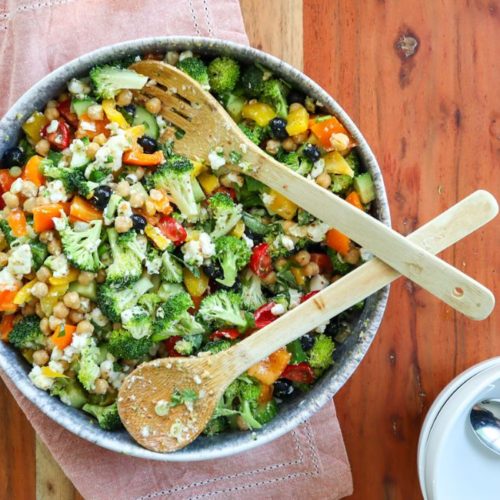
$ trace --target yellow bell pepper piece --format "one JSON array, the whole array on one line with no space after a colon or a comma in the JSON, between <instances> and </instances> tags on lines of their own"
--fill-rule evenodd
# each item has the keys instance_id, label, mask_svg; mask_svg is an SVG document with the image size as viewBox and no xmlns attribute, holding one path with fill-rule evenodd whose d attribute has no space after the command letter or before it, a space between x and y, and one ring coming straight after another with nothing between
<instances>
[{"instance_id":1,"label":"yellow bell pepper piece","mask_svg":"<svg viewBox=\"0 0 500 500\"><path fill-rule=\"evenodd\" d=\"M191 162L193 166L193 171L192 169L191 176L193 177L197 177L202 173L207 171L207 166L200 162L192 160Z\"/></svg>"},{"instance_id":2,"label":"yellow bell pepper piece","mask_svg":"<svg viewBox=\"0 0 500 500\"><path fill-rule=\"evenodd\" d=\"M276 117L276 113L272 107L267 104L259 102L254 102L245 105L242 109L242 117L255 121L259 126L263 127L267 125L272 119Z\"/></svg>"},{"instance_id":3,"label":"yellow bell pepper piece","mask_svg":"<svg viewBox=\"0 0 500 500\"><path fill-rule=\"evenodd\" d=\"M288 114L287 121L286 132L291 136L299 134L304 132L308 130L309 124L309 115L306 109L301 105L295 109Z\"/></svg>"},{"instance_id":4,"label":"yellow bell pepper piece","mask_svg":"<svg viewBox=\"0 0 500 500\"><path fill-rule=\"evenodd\" d=\"M144 231L146 235L156 246L158 248L163 251L163 250L167 249L171 242L160 230L159 228L155 227L150 224L147 224Z\"/></svg>"},{"instance_id":5,"label":"yellow bell pepper piece","mask_svg":"<svg viewBox=\"0 0 500 500\"><path fill-rule=\"evenodd\" d=\"M46 316L50 316L54 307L60 299L67 291L69 287L69 283L58 285L52 285L49 289L48 294L40 299L40 303L42 310Z\"/></svg>"},{"instance_id":6,"label":"yellow bell pepper piece","mask_svg":"<svg viewBox=\"0 0 500 500\"><path fill-rule=\"evenodd\" d=\"M36 283L37 283L37 279L34 279L26 284L19 290L14 298L13 302L17 305L21 305L30 300L31 296L31 290Z\"/></svg>"},{"instance_id":7,"label":"yellow bell pepper piece","mask_svg":"<svg viewBox=\"0 0 500 500\"><path fill-rule=\"evenodd\" d=\"M219 178L212 174L203 172L199 175L198 180L202 188L206 195L212 194L220 185Z\"/></svg>"},{"instance_id":8,"label":"yellow bell pepper piece","mask_svg":"<svg viewBox=\"0 0 500 500\"><path fill-rule=\"evenodd\" d=\"M48 281L52 285L58 286L65 285L77 280L79 275L79 271L73 268L71 268L66 276L61 277L57 277L51 276Z\"/></svg>"},{"instance_id":9,"label":"yellow bell pepper piece","mask_svg":"<svg viewBox=\"0 0 500 500\"><path fill-rule=\"evenodd\" d=\"M344 158L339 152L335 151L327 154L323 158L325 162L325 171L331 174L336 174L347 175L354 178L354 172L350 166Z\"/></svg>"},{"instance_id":10,"label":"yellow bell pepper piece","mask_svg":"<svg viewBox=\"0 0 500 500\"><path fill-rule=\"evenodd\" d=\"M190 295L194 297L201 297L208 287L209 279L205 273L200 269L200 277L195 277L188 269L184 268L183 271L183 280L187 290Z\"/></svg>"},{"instance_id":11,"label":"yellow bell pepper piece","mask_svg":"<svg viewBox=\"0 0 500 500\"><path fill-rule=\"evenodd\" d=\"M200 235L201 233L200 231L196 229L186 228L187 233L186 242L199 240Z\"/></svg>"},{"instance_id":12,"label":"yellow bell pepper piece","mask_svg":"<svg viewBox=\"0 0 500 500\"><path fill-rule=\"evenodd\" d=\"M51 378L68 378L67 376L63 374L58 372L47 366L45 366L41 368L41 373L45 376Z\"/></svg>"},{"instance_id":13,"label":"yellow bell pepper piece","mask_svg":"<svg viewBox=\"0 0 500 500\"><path fill-rule=\"evenodd\" d=\"M291 267L290 271L291 271L295 279L296 283L300 286L304 285L305 281L305 277L303 273L302 268L296 267Z\"/></svg>"},{"instance_id":14,"label":"yellow bell pepper piece","mask_svg":"<svg viewBox=\"0 0 500 500\"><path fill-rule=\"evenodd\" d=\"M115 109L115 101L111 99L106 99L102 101L102 107L104 112L109 120L118 124L121 128L126 129L130 127L124 116L120 112Z\"/></svg>"},{"instance_id":15,"label":"yellow bell pepper piece","mask_svg":"<svg viewBox=\"0 0 500 500\"><path fill-rule=\"evenodd\" d=\"M274 214L278 215L283 218L287 220L292 220L295 216L299 207L287 198L274 190L270 190L269 197L264 197L264 203L267 209Z\"/></svg>"},{"instance_id":16,"label":"yellow bell pepper piece","mask_svg":"<svg viewBox=\"0 0 500 500\"><path fill-rule=\"evenodd\" d=\"M143 125L138 125L136 126L130 127L126 130L125 135L126 137L132 141L134 141L143 136L145 132L145 126Z\"/></svg>"},{"instance_id":17,"label":"yellow bell pepper piece","mask_svg":"<svg viewBox=\"0 0 500 500\"><path fill-rule=\"evenodd\" d=\"M245 223L241 220L239 220L237 224L235 226L229 234L237 238L241 238L243 236L245 228Z\"/></svg>"},{"instance_id":18,"label":"yellow bell pepper piece","mask_svg":"<svg viewBox=\"0 0 500 500\"><path fill-rule=\"evenodd\" d=\"M31 142L35 143L39 141L41 136L40 135L42 128L50 122L42 113L37 111L32 114L22 126L23 131L24 131Z\"/></svg>"}]
</instances>

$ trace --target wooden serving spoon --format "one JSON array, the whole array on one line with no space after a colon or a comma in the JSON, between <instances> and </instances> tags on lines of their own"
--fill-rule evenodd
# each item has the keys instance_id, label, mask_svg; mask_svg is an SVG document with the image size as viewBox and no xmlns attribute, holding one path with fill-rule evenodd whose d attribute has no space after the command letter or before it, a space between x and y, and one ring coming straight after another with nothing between
<instances>
[{"instance_id":1,"label":"wooden serving spoon","mask_svg":"<svg viewBox=\"0 0 500 500\"><path fill-rule=\"evenodd\" d=\"M316 217L345 234L399 272L421 286L452 307L473 319L483 319L491 313L495 302L493 294L486 288L457 269L416 245L411 241L329 191L297 174L265 153L245 136L234 121L217 101L195 81L178 69L160 61L146 60L132 64L132 69L151 78L149 84L135 94L136 99L145 101L153 97L159 98L162 104L161 114L167 120L184 131L184 136L174 142L174 150L190 158L207 159L210 154L223 154L228 167L251 176L280 193ZM241 157L238 164L234 164L234 157Z\"/></svg>"},{"instance_id":2,"label":"wooden serving spoon","mask_svg":"<svg viewBox=\"0 0 500 500\"><path fill-rule=\"evenodd\" d=\"M226 388L235 378L262 359L387 285L401 275L378 259L372 259L273 322L229 349L218 354L188 358L169 358L159 359L142 364L125 379L118 395L118 408L121 419L131 436L144 447L157 452L172 452L188 445L204 430ZM477 191L440 215L407 237L414 244L434 254L443 250L477 229L494 217L498 211L498 206L493 196L485 191ZM187 389L195 392L198 398L192 405L181 404L169 409L168 414L164 410L177 390L182 392Z\"/></svg>"}]
</instances>

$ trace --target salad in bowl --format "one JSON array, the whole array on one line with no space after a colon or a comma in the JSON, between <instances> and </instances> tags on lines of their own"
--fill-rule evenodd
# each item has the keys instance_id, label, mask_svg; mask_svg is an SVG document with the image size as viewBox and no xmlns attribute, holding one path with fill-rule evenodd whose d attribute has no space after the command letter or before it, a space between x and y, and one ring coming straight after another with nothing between
<instances>
[{"instance_id":1,"label":"salad in bowl","mask_svg":"<svg viewBox=\"0 0 500 500\"><path fill-rule=\"evenodd\" d=\"M69 80L64 90L24 120L20 142L3 153L0 172L0 336L32 365L28 376L35 387L90 415L103 430L112 431L122 427L115 402L124 377L142 362L162 357L207 355L225 350L306 300L363 262L363 251L350 239L251 177L233 171L217 149L204 158L176 155L175 143L184 133L163 118L160 99L138 100L137 91L157 83L128 67L142 57L163 60L187 73L219 100L247 137L284 165L368 213L376 197L372 175L363 168L355 140L337 117L328 113L322 103L304 94L259 63L244 63L231 56L208 57L189 50L148 53L93 67L87 75ZM277 415L279 406L297 393L309 391L333 363L336 344L349 336L349 324L337 317L256 364L229 386L205 432L209 436L233 429L252 430L261 428ZM195 394L177 394L177 404L190 404ZM344 318L364 308L362 303L344 314Z\"/></svg>"}]
</instances>

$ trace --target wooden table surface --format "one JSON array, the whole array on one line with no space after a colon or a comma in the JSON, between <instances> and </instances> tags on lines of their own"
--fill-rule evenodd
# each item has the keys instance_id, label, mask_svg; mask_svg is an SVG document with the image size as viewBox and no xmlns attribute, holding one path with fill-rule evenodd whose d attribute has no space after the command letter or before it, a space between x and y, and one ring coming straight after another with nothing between
<instances>
[{"instance_id":1,"label":"wooden table surface","mask_svg":"<svg viewBox=\"0 0 500 500\"><path fill-rule=\"evenodd\" d=\"M358 124L376 155L384 173L394 228L405 235L477 188L487 188L499 198L500 134L500 57L500 3L495 0L271 0L242 0L243 13L251 44L293 63L327 89ZM425 414L437 394L454 376L479 361L500 354L499 310L484 322L474 322L461 316L402 278L394 285L382 326L365 360L335 399L354 478L354 499L421 499L416 468L416 454L419 431ZM31 427L5 388L0 386L0 404L3 428L0 437L0 500L40 498L79 499L79 495L61 473L43 445L37 443ZM497 221L442 254L444 258L494 290L498 291L499 247L499 226Z\"/></svg>"}]
</instances>

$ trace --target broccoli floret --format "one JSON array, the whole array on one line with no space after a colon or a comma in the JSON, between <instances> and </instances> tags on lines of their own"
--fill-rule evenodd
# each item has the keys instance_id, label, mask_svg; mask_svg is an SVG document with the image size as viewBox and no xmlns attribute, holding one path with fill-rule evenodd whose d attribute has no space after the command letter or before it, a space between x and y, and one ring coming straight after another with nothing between
<instances>
[{"instance_id":1,"label":"broccoli floret","mask_svg":"<svg viewBox=\"0 0 500 500\"><path fill-rule=\"evenodd\" d=\"M238 125L242 131L254 144L259 145L263 139L265 132L265 128L259 126L255 124L251 124L247 122L243 122Z\"/></svg>"},{"instance_id":2,"label":"broccoli floret","mask_svg":"<svg viewBox=\"0 0 500 500\"><path fill-rule=\"evenodd\" d=\"M56 228L60 235L64 253L69 261L77 268L84 271L93 272L97 272L102 266L98 254L98 249L100 242L100 234L102 226L102 221L98 220L90 221L89 228L83 231L76 231L69 226L66 217L58 219L54 219Z\"/></svg>"},{"instance_id":3,"label":"broccoli floret","mask_svg":"<svg viewBox=\"0 0 500 500\"><path fill-rule=\"evenodd\" d=\"M122 325L124 329L130 332L133 338L138 339L149 336L151 332L152 324L150 313L144 308L140 306L134 306L134 307L126 311L122 314Z\"/></svg>"},{"instance_id":4,"label":"broccoli floret","mask_svg":"<svg viewBox=\"0 0 500 500\"><path fill-rule=\"evenodd\" d=\"M312 367L320 372L322 372L328 368L333 362L332 356L335 346L331 338L323 334L319 334L315 339L313 346L308 352L308 359L309 363Z\"/></svg>"},{"instance_id":5,"label":"broccoli floret","mask_svg":"<svg viewBox=\"0 0 500 500\"><path fill-rule=\"evenodd\" d=\"M10 343L18 349L38 349L44 346L45 342L45 338L40 328L40 318L35 315L25 317L14 326L8 337Z\"/></svg>"},{"instance_id":6,"label":"broccoli floret","mask_svg":"<svg viewBox=\"0 0 500 500\"><path fill-rule=\"evenodd\" d=\"M212 218L215 222L214 230L210 233L212 238L217 238L230 232L233 227L238 223L242 216L242 206L234 203L230 196L224 193L217 193L208 200L208 207Z\"/></svg>"},{"instance_id":7,"label":"broccoli floret","mask_svg":"<svg viewBox=\"0 0 500 500\"><path fill-rule=\"evenodd\" d=\"M247 324L247 319L241 310L241 296L236 293L220 290L215 293L207 296L201 302L198 313L201 319L215 327L226 325L233 325L244 328Z\"/></svg>"},{"instance_id":8,"label":"broccoli floret","mask_svg":"<svg viewBox=\"0 0 500 500\"><path fill-rule=\"evenodd\" d=\"M308 212L303 209L299 208L298 211L297 216L297 220L298 224L302 226L311 224L311 223L315 221L315 217Z\"/></svg>"},{"instance_id":9,"label":"broccoli floret","mask_svg":"<svg viewBox=\"0 0 500 500\"><path fill-rule=\"evenodd\" d=\"M107 66L98 66L91 69L90 76L94 89L95 95L103 99L111 99L123 89L142 89L146 83L148 79L147 77L129 69L106 65Z\"/></svg>"},{"instance_id":10,"label":"broccoli floret","mask_svg":"<svg viewBox=\"0 0 500 500\"><path fill-rule=\"evenodd\" d=\"M145 260L147 256L148 246L148 241L146 237L142 235L138 235L136 231L132 230L127 231L129 232L118 234L118 244L125 248L129 250L141 261Z\"/></svg>"},{"instance_id":11,"label":"broccoli floret","mask_svg":"<svg viewBox=\"0 0 500 500\"><path fill-rule=\"evenodd\" d=\"M48 250L46 245L37 239L30 242L31 249L33 261L33 267L36 272L40 267L41 267L48 255Z\"/></svg>"},{"instance_id":12,"label":"broccoli floret","mask_svg":"<svg viewBox=\"0 0 500 500\"><path fill-rule=\"evenodd\" d=\"M153 342L150 337L143 337L138 339L133 337L131 332L123 329L112 330L108 340L108 346L109 350L115 357L123 359L138 359L148 354L153 344Z\"/></svg>"},{"instance_id":13,"label":"broccoli floret","mask_svg":"<svg viewBox=\"0 0 500 500\"><path fill-rule=\"evenodd\" d=\"M13 235L12 230L8 222L4 219L0 219L0 229L10 247L12 244L16 239L17 238Z\"/></svg>"},{"instance_id":14,"label":"broccoli floret","mask_svg":"<svg viewBox=\"0 0 500 500\"><path fill-rule=\"evenodd\" d=\"M174 347L176 351L180 354L187 356L194 354L199 348L201 344L202 340L202 335L196 334L198 335L190 335L176 342Z\"/></svg>"},{"instance_id":15,"label":"broccoli floret","mask_svg":"<svg viewBox=\"0 0 500 500\"><path fill-rule=\"evenodd\" d=\"M218 94L222 94L233 90L239 77L240 71L238 62L229 57L221 56L223 57L218 57L211 61L208 67L208 74L210 86L213 91Z\"/></svg>"},{"instance_id":16,"label":"broccoli floret","mask_svg":"<svg viewBox=\"0 0 500 500\"><path fill-rule=\"evenodd\" d=\"M253 413L253 417L261 424L265 424L272 420L278 413L278 408L275 400L271 400L266 403L256 405Z\"/></svg>"},{"instance_id":17,"label":"broccoli floret","mask_svg":"<svg viewBox=\"0 0 500 500\"><path fill-rule=\"evenodd\" d=\"M187 311L194 306L192 299L187 292L182 292L170 297L167 302L161 305L156 312L156 318L153 323L153 340L157 342L172 336L176 336L195 335L203 333L206 329Z\"/></svg>"},{"instance_id":18,"label":"broccoli floret","mask_svg":"<svg viewBox=\"0 0 500 500\"><path fill-rule=\"evenodd\" d=\"M162 298L155 293L151 292L145 294L139 299L138 304L144 308L148 313L152 317L153 317L158 305L162 302Z\"/></svg>"},{"instance_id":19,"label":"broccoli floret","mask_svg":"<svg viewBox=\"0 0 500 500\"><path fill-rule=\"evenodd\" d=\"M205 64L198 58L194 57L188 57L179 62L177 65L179 69L186 73L192 78L201 84L202 87L206 90L210 90L209 78L207 68Z\"/></svg>"},{"instance_id":20,"label":"broccoli floret","mask_svg":"<svg viewBox=\"0 0 500 500\"><path fill-rule=\"evenodd\" d=\"M186 291L183 285L178 283L162 283L160 287L157 292L158 297L161 299L160 302L164 302L173 296Z\"/></svg>"},{"instance_id":21,"label":"broccoli floret","mask_svg":"<svg viewBox=\"0 0 500 500\"><path fill-rule=\"evenodd\" d=\"M282 150L280 150L276 156L276 159L300 175L305 176L311 172L313 164L309 159L302 157L296 152L291 152L287 153Z\"/></svg>"},{"instance_id":22,"label":"broccoli floret","mask_svg":"<svg viewBox=\"0 0 500 500\"><path fill-rule=\"evenodd\" d=\"M263 89L264 81L264 73L262 69L254 65L248 65L242 72L240 81L240 85L245 94L251 98L255 98L259 96Z\"/></svg>"},{"instance_id":23,"label":"broccoli floret","mask_svg":"<svg viewBox=\"0 0 500 500\"><path fill-rule=\"evenodd\" d=\"M81 352L78 373L78 379L85 389L89 391L93 390L95 387L95 382L100 374L100 370L99 363L101 355L99 348L96 345L94 340L91 338Z\"/></svg>"},{"instance_id":24,"label":"broccoli floret","mask_svg":"<svg viewBox=\"0 0 500 500\"><path fill-rule=\"evenodd\" d=\"M130 237L119 240L118 234L115 229L108 229L107 233L112 255L112 263L106 268L106 282L114 284L116 286L123 287L139 279L142 273L142 259L139 259L136 254L132 252L127 244ZM136 237L134 232L132 238Z\"/></svg>"},{"instance_id":25,"label":"broccoli floret","mask_svg":"<svg viewBox=\"0 0 500 500\"><path fill-rule=\"evenodd\" d=\"M261 285L262 285L260 278L248 269L243 275L241 282L242 282L242 303L245 308L250 311L254 311L267 302L263 294Z\"/></svg>"},{"instance_id":26,"label":"broccoli floret","mask_svg":"<svg viewBox=\"0 0 500 500\"><path fill-rule=\"evenodd\" d=\"M104 221L105 225L110 225L114 218L118 208L118 206L122 200L122 197L113 192L103 213Z\"/></svg>"},{"instance_id":27,"label":"broccoli floret","mask_svg":"<svg viewBox=\"0 0 500 500\"><path fill-rule=\"evenodd\" d=\"M140 280L135 283L128 288L120 290L107 283L102 284L98 286L97 295L97 302L98 306L106 317L115 323L121 321L121 314L126 310L130 309L135 306L140 298L153 287L153 284L147 276L143 276Z\"/></svg>"},{"instance_id":28,"label":"broccoli floret","mask_svg":"<svg viewBox=\"0 0 500 500\"><path fill-rule=\"evenodd\" d=\"M342 260L339 254L335 251L331 249L327 249L327 253L330 258L332 265L334 273L344 275L352 270L353 266Z\"/></svg>"},{"instance_id":29,"label":"broccoli floret","mask_svg":"<svg viewBox=\"0 0 500 500\"><path fill-rule=\"evenodd\" d=\"M283 239L286 236L275 231L267 234L264 238L264 242L268 243L269 247L269 252L272 258L275 259L281 257L288 257L293 252L288 247L283 244Z\"/></svg>"},{"instance_id":30,"label":"broccoli floret","mask_svg":"<svg viewBox=\"0 0 500 500\"><path fill-rule=\"evenodd\" d=\"M274 108L278 116L282 118L286 118L288 114L288 106L287 101L288 87L280 80L272 78L263 83L263 87L260 96L261 101L270 105Z\"/></svg>"},{"instance_id":31,"label":"broccoli floret","mask_svg":"<svg viewBox=\"0 0 500 500\"><path fill-rule=\"evenodd\" d=\"M361 167L361 160L359 156L359 155L355 149L352 149L344 158L347 162L356 175L360 173Z\"/></svg>"},{"instance_id":32,"label":"broccoli floret","mask_svg":"<svg viewBox=\"0 0 500 500\"><path fill-rule=\"evenodd\" d=\"M52 160L48 158L44 158L40 164L40 168L44 176L49 179L56 180L60 180L63 184L66 191L70 192L74 190L75 185L74 181L79 175L83 175L82 169L76 169L63 166L56 165Z\"/></svg>"},{"instance_id":33,"label":"broccoli floret","mask_svg":"<svg viewBox=\"0 0 500 500\"><path fill-rule=\"evenodd\" d=\"M221 341L216 341L208 342L208 343L204 345L203 350L205 352L209 352L213 354L215 354L219 352L221 352L231 347L232 345L231 341L227 340L219 340Z\"/></svg>"},{"instance_id":34,"label":"broccoli floret","mask_svg":"<svg viewBox=\"0 0 500 500\"><path fill-rule=\"evenodd\" d=\"M337 174L331 175L332 181L330 186L330 190L334 193L338 194L342 194L346 192L351 186L353 182L353 178L347 175Z\"/></svg>"},{"instance_id":35,"label":"broccoli floret","mask_svg":"<svg viewBox=\"0 0 500 500\"><path fill-rule=\"evenodd\" d=\"M211 436L215 435L224 431L228 429L227 419L223 417L212 417L205 428L203 432L204 435Z\"/></svg>"},{"instance_id":36,"label":"broccoli floret","mask_svg":"<svg viewBox=\"0 0 500 500\"><path fill-rule=\"evenodd\" d=\"M82 409L96 418L100 427L105 430L109 431L116 430L122 427L122 424L120 419L116 402L112 404L107 406L101 406L89 404L85 404Z\"/></svg>"},{"instance_id":37,"label":"broccoli floret","mask_svg":"<svg viewBox=\"0 0 500 500\"><path fill-rule=\"evenodd\" d=\"M199 216L199 207L195 199L191 177L193 170L193 165L190 160L182 156L175 155L167 159L166 163L158 168L154 174L152 174L151 179L154 185L158 189L167 190L171 195L177 207L184 216L191 220L196 220Z\"/></svg>"},{"instance_id":38,"label":"broccoli floret","mask_svg":"<svg viewBox=\"0 0 500 500\"><path fill-rule=\"evenodd\" d=\"M162 256L162 263L160 271L160 276L163 281L169 283L182 283L183 279L182 265L167 251L165 251Z\"/></svg>"},{"instance_id":39,"label":"broccoli floret","mask_svg":"<svg viewBox=\"0 0 500 500\"><path fill-rule=\"evenodd\" d=\"M80 408L89 401L87 395L82 385L75 379L65 378L60 378L55 380L55 384L51 387L50 392L52 396L58 396L63 403L74 408Z\"/></svg>"},{"instance_id":40,"label":"broccoli floret","mask_svg":"<svg viewBox=\"0 0 500 500\"><path fill-rule=\"evenodd\" d=\"M224 274L223 279L217 278L216 281L227 287L232 287L236 281L237 273L248 264L251 256L251 252L248 246L244 241L233 236L222 236L216 240L215 245L216 252L215 257L220 264Z\"/></svg>"}]
</instances>

